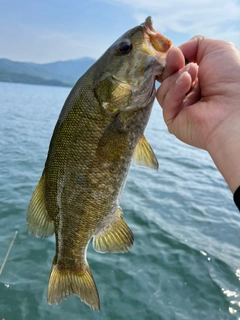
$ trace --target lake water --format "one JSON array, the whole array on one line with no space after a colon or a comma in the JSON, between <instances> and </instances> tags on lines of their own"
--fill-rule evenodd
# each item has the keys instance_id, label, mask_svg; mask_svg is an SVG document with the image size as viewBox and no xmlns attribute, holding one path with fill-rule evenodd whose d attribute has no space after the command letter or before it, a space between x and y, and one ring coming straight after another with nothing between
<instances>
[{"instance_id":1,"label":"lake water","mask_svg":"<svg viewBox=\"0 0 240 320\"><path fill-rule=\"evenodd\" d=\"M194 320L223 320L240 319L240 215L232 200L232 195L223 179L216 169L207 153L185 145L169 134L163 121L160 108L156 102L146 133L147 138L155 151L159 161L159 172L132 166L121 201L124 218L134 233L135 241L131 251L125 254L98 254L89 245L88 260L98 288L101 302L101 312L92 311L75 296L71 296L57 306L49 306L46 301L48 279L55 250L55 238L39 239L32 238L27 234L25 221L28 204L42 171L48 150L48 146L58 115L70 89L64 88L6 83L0 83L0 268L15 232L18 233L0 278L0 319L11 320L57 320L61 319L104 320Z\"/></svg>"}]
</instances>

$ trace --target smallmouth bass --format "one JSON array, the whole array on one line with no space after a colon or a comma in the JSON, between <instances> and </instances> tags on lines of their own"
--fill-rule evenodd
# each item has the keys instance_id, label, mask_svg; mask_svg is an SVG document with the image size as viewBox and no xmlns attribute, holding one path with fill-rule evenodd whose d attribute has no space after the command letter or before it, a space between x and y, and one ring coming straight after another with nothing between
<instances>
[{"instance_id":1,"label":"smallmouth bass","mask_svg":"<svg viewBox=\"0 0 240 320\"><path fill-rule=\"evenodd\" d=\"M121 216L122 212L119 202L132 159L135 164L155 169L158 169L158 162L152 149L143 134L150 115L155 96L155 78L164 70L166 54L173 43L153 29L151 17L148 17L144 23L130 30L120 37L76 83L65 102L54 130L43 172L29 205L27 216L27 224L29 235L37 237L49 237L55 234L56 240L56 251L49 280L47 300L49 304L59 303L71 294L75 294L85 303L94 309L100 310L99 295L86 258L88 244L92 238L95 251L115 253L126 252L131 248L134 239L132 232Z\"/></svg>"}]
</instances>

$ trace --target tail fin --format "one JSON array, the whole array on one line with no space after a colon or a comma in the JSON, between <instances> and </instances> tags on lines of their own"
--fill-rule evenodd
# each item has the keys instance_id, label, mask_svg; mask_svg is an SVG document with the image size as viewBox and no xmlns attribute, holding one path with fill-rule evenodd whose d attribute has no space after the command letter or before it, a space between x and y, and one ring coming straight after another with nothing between
<instances>
[{"instance_id":1,"label":"tail fin","mask_svg":"<svg viewBox=\"0 0 240 320\"><path fill-rule=\"evenodd\" d=\"M84 271L60 270L58 270L57 265L53 263L48 286L48 294L47 299L49 304L58 304L65 298L72 294L76 294L81 300L93 309L100 311L100 304L98 292L92 275L90 269L88 265Z\"/></svg>"}]
</instances>

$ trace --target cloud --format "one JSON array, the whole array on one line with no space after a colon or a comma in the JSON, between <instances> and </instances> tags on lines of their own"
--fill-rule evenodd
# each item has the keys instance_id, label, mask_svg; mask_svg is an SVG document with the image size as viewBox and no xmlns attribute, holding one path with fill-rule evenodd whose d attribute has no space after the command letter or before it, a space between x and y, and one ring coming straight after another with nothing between
<instances>
[{"instance_id":1,"label":"cloud","mask_svg":"<svg viewBox=\"0 0 240 320\"><path fill-rule=\"evenodd\" d=\"M46 49L50 46L55 48L54 52L50 52L51 56L45 57L50 61L55 59L56 60L78 59L80 57L84 57L86 56L94 58L98 58L99 54L99 51L102 52L106 49L99 39L93 35L84 34L84 36L80 36L79 34L69 33L64 33L52 32L50 33L42 34L38 34L38 38L41 44L45 44L44 45ZM93 44L99 49L96 51L93 50Z\"/></svg>"},{"instance_id":2,"label":"cloud","mask_svg":"<svg viewBox=\"0 0 240 320\"><path fill-rule=\"evenodd\" d=\"M153 17L155 29L163 33L173 32L190 36L200 34L218 39L221 39L234 42L238 46L240 47L240 5L239 1L229 0L221 0L217 1L213 0L189 1L191 0L182 1L174 0L170 1L150 0L146 1L142 0L115 0L115 3L121 4L125 6L131 6L132 14L136 21L140 23L144 21L147 15L151 15Z\"/></svg>"},{"instance_id":3,"label":"cloud","mask_svg":"<svg viewBox=\"0 0 240 320\"><path fill-rule=\"evenodd\" d=\"M60 60L77 59L81 57L87 57L98 58L100 53L106 51L106 46L98 39L96 35L86 33L82 35L69 32L57 32L48 28L44 29L44 28L39 29L22 24L18 24L17 36L16 33L16 28L9 27L7 33L0 33L0 48L1 56L12 60L21 61L26 61L43 63ZM99 50L93 50L93 47L97 47ZM9 39L14 39L14 41L9 41Z\"/></svg>"},{"instance_id":4,"label":"cloud","mask_svg":"<svg viewBox=\"0 0 240 320\"><path fill-rule=\"evenodd\" d=\"M218 39L233 41L240 49L240 1L228 0L187 0L183 1L177 0L97 0L85 1L73 0L69 2L65 0L59 1L45 1L37 0L30 3L16 0L0 1L2 5L0 12L0 28L5 31L0 33L0 57L21 61L49 62L59 60L75 59L86 56L97 58L122 34L129 29L143 22L149 14L153 17L154 28L168 37L177 45L187 40L194 35L199 34Z\"/></svg>"}]
</instances>

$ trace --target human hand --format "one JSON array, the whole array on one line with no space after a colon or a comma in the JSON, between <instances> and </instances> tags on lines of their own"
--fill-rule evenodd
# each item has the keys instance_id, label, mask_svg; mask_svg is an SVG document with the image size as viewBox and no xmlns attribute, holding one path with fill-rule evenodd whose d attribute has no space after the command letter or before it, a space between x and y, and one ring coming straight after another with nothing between
<instances>
[{"instance_id":1,"label":"human hand","mask_svg":"<svg viewBox=\"0 0 240 320\"><path fill-rule=\"evenodd\" d=\"M225 178L230 187L233 192L240 184L240 73L240 52L233 44L223 41L210 39L198 36L177 48L171 48L167 57L167 65L165 70L159 79L162 83L157 93L157 98L163 109L163 115L169 131L182 141L196 147L204 149L209 152L218 168ZM189 65L185 66L184 57L191 62Z\"/></svg>"}]
</instances>

